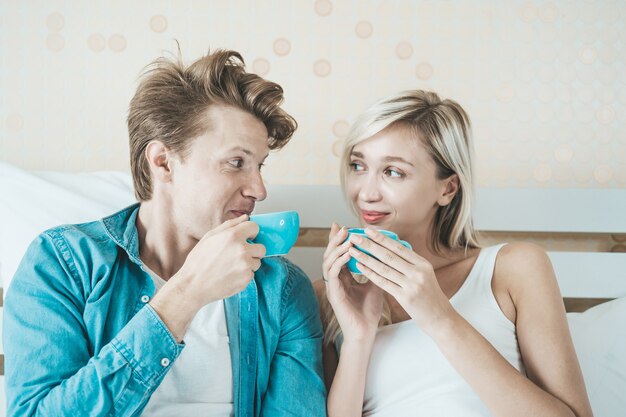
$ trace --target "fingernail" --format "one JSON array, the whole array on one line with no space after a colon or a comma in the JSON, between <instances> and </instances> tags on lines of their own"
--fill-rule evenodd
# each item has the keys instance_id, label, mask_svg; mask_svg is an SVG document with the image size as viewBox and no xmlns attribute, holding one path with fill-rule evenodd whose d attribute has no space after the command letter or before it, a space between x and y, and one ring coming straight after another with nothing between
<instances>
[{"instance_id":1,"label":"fingernail","mask_svg":"<svg viewBox=\"0 0 626 417\"><path fill-rule=\"evenodd\" d=\"M349 240L354 243L359 244L357 243L362 243L364 238L362 236L356 235L353 234L352 236L351 234Z\"/></svg>"}]
</instances>

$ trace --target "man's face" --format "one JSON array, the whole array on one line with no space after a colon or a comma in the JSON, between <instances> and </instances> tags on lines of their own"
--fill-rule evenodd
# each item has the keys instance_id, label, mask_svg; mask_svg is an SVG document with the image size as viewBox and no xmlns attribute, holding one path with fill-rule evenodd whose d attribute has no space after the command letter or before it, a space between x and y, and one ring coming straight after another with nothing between
<instances>
[{"instance_id":1,"label":"man's face","mask_svg":"<svg viewBox=\"0 0 626 417\"><path fill-rule=\"evenodd\" d=\"M171 205L177 226L184 229L179 231L199 241L206 232L227 220L252 212L256 202L265 199L266 191L261 175L261 167L269 152L267 129L260 120L248 113L233 107L214 105L206 112L209 128L207 132L193 140L187 155L182 161L180 157L174 157L170 165L172 180L168 185L168 193L171 198Z\"/></svg>"}]
</instances>

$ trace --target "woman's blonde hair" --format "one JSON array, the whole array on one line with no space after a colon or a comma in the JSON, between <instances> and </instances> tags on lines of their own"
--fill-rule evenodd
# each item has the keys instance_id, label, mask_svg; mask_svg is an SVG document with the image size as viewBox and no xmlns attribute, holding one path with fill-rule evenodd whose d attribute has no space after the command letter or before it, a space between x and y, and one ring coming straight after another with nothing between
<instances>
[{"instance_id":1,"label":"woman's blonde hair","mask_svg":"<svg viewBox=\"0 0 626 417\"><path fill-rule=\"evenodd\" d=\"M177 59L159 58L148 66L131 101L127 120L129 133L131 170L137 199L142 202L151 199L153 190L150 170L145 155L145 149L152 140L159 140L184 159L193 140L210 129L206 113L210 105L232 106L249 113L264 123L269 135L268 143L270 150L279 149L287 144L297 127L296 121L280 107L283 100L283 88L277 84L245 71L244 60L238 52L227 50L217 50L202 57L188 66L183 64L179 48Z\"/></svg>"},{"instance_id":2,"label":"woman's blonde hair","mask_svg":"<svg viewBox=\"0 0 626 417\"><path fill-rule=\"evenodd\" d=\"M358 117L348 133L341 158L340 175L342 187L345 195L352 151L355 146L390 126L403 126L426 148L436 165L438 179L444 179L454 175L458 176L459 188L453 199L448 205L439 207L431 229L430 244L435 253L441 254L444 249L467 249L479 247L477 235L473 225L472 210L474 201L473 170L472 164L473 152L471 125L468 115L458 103L449 99L442 100L436 93L420 90L410 90L378 101ZM326 309L326 323L325 338L327 343L334 342L340 332L339 325L329 304ZM385 302L381 325L390 323L390 311ZM354 209L352 202L348 200L349 205Z\"/></svg>"}]
</instances>

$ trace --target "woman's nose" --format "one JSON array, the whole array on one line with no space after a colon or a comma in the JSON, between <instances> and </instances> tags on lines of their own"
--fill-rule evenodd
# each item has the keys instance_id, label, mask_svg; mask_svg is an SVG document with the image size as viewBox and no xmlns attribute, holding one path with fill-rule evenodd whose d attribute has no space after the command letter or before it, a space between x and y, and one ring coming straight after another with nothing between
<instances>
[{"instance_id":1,"label":"woman's nose","mask_svg":"<svg viewBox=\"0 0 626 417\"><path fill-rule=\"evenodd\" d=\"M371 175L366 177L361 185L359 192L359 198L363 201L370 202L377 201L381 199L381 195L379 186L377 178L373 175Z\"/></svg>"}]
</instances>

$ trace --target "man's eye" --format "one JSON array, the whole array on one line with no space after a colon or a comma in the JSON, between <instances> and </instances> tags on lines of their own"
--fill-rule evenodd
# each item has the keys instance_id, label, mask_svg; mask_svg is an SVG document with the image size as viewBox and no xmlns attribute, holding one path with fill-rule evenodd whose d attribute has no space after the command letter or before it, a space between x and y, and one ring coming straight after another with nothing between
<instances>
[{"instance_id":1,"label":"man's eye","mask_svg":"<svg viewBox=\"0 0 626 417\"><path fill-rule=\"evenodd\" d=\"M243 165L243 160L238 158L239 159L234 159L227 162L230 164L234 167L237 168L241 168Z\"/></svg>"}]
</instances>

